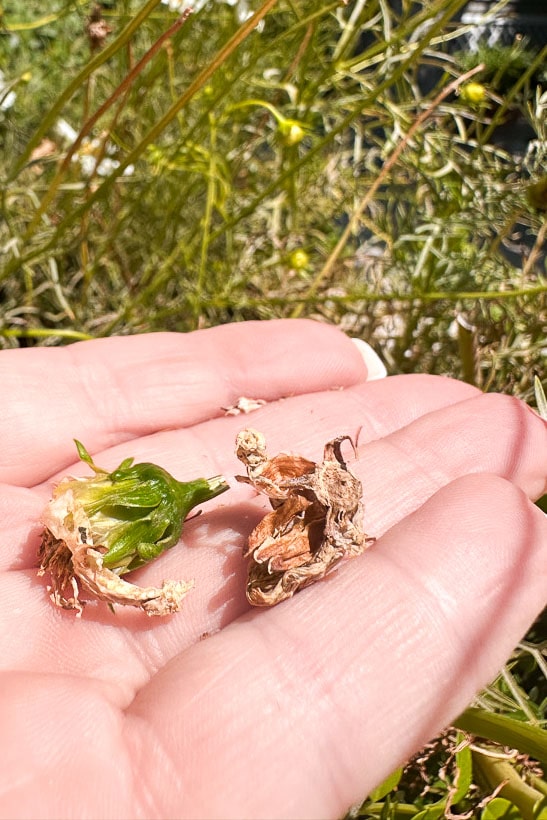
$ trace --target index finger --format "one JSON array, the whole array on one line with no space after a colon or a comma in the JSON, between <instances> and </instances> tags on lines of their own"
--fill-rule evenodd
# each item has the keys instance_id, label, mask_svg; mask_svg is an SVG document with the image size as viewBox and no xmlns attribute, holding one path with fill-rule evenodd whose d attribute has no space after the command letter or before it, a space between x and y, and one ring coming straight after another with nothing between
<instances>
[{"instance_id":1,"label":"index finger","mask_svg":"<svg viewBox=\"0 0 547 820\"><path fill-rule=\"evenodd\" d=\"M0 381L2 388L0 420L0 435L3 445L0 455L0 481L23 485L35 484L75 460L72 438L80 438L92 452L132 438L170 428L190 426L222 414L242 396L273 401L285 396L349 386L366 380L367 370L362 358L350 339L332 326L306 320L273 320L220 326L187 334L163 333L126 337L115 337L74 344L65 348L47 348L5 351L0 354Z\"/></svg>"}]
</instances>

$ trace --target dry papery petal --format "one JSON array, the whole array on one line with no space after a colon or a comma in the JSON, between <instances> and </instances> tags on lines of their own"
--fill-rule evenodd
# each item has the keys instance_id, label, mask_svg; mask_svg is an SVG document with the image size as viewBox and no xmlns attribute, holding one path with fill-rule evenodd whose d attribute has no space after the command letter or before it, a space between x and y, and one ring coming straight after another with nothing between
<instances>
[{"instance_id":1,"label":"dry papery petal","mask_svg":"<svg viewBox=\"0 0 547 820\"><path fill-rule=\"evenodd\" d=\"M242 414L247 414L254 411L267 404L266 400L262 399L254 399L242 396L238 400L236 404L227 407L223 407L226 416L234 416Z\"/></svg>"},{"instance_id":2,"label":"dry papery petal","mask_svg":"<svg viewBox=\"0 0 547 820\"><path fill-rule=\"evenodd\" d=\"M39 551L40 566L39 575L47 573L51 576L50 596L55 604L63 608L76 610L79 617L82 612L84 603L79 596L80 587L106 603L138 607L150 615L166 615L178 611L186 594L193 586L193 581L165 581L160 588L152 587L139 587L124 580L103 565L103 558L100 548L96 549L92 543L90 522L81 505L76 502L70 488L63 491L62 482L57 489L56 496L47 506L41 519L45 527Z\"/></svg>"},{"instance_id":3,"label":"dry papery petal","mask_svg":"<svg viewBox=\"0 0 547 820\"><path fill-rule=\"evenodd\" d=\"M323 462L316 463L297 455L281 453L271 459L267 457L265 437L258 431L248 427L237 435L236 454L246 468L247 476L236 476L238 481L251 484L255 489L269 497L273 510L265 516L250 535L245 555L249 558L247 596L250 603L257 606L272 606L290 597L300 589L324 577L343 557L359 555L375 540L364 533L361 522L363 512L361 483L348 468L342 456L341 446L344 441L353 441L345 434L325 444Z\"/></svg>"}]
</instances>

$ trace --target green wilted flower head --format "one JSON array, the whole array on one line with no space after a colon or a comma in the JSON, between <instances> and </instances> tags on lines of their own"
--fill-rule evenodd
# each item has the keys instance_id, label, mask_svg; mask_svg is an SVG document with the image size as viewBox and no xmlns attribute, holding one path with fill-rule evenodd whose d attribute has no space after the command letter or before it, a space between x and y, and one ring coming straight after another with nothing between
<instances>
[{"instance_id":1,"label":"green wilted flower head","mask_svg":"<svg viewBox=\"0 0 547 820\"><path fill-rule=\"evenodd\" d=\"M185 482L178 481L164 469L152 463L133 464L134 459L128 457L112 473L97 466L82 443L75 441L79 456L94 472L93 476L81 478L65 478L57 487L43 517L45 528L40 549L41 573L48 571L52 579L52 598L60 606L82 610L78 601L77 578L87 590L112 603L124 603L142 607L151 614L163 614L178 609L183 596L192 585L181 582L166 582L170 589L147 589L145 602L135 590L141 589L118 579L123 575L146 564L177 543L182 531L184 521L191 509L229 489L222 476ZM64 591L70 584L74 597L66 598ZM156 603L150 604L150 593Z\"/></svg>"},{"instance_id":2,"label":"green wilted flower head","mask_svg":"<svg viewBox=\"0 0 547 820\"><path fill-rule=\"evenodd\" d=\"M104 565L120 575L144 565L178 542L181 535L184 521L191 509L225 491L229 487L220 475L210 479L199 478L189 482L180 482L162 468L152 463L133 464L134 458L127 458L111 473L96 466L84 446L77 440L78 455L96 472L94 477L64 480L62 490L70 489L90 519L93 541L106 549L103 559Z\"/></svg>"}]
</instances>

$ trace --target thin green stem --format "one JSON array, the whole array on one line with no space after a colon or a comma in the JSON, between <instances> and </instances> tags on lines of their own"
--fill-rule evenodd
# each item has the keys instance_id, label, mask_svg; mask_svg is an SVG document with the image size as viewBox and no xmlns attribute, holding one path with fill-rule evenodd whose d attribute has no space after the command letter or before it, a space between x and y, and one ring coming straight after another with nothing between
<instances>
[{"instance_id":1,"label":"thin green stem","mask_svg":"<svg viewBox=\"0 0 547 820\"><path fill-rule=\"evenodd\" d=\"M356 303L404 303L416 305L441 301L452 302L486 300L498 301L532 297L547 292L547 284L536 287L498 291L440 291L425 293L406 293L402 291L381 292L368 290L355 290L347 294L326 294L302 295L292 294L251 298L239 294L233 298L229 296L212 296L202 301L202 306L218 309L240 308L245 309L256 309L270 306L277 307L306 304L312 305L330 303L341 305L350 305Z\"/></svg>"},{"instance_id":2,"label":"thin green stem","mask_svg":"<svg viewBox=\"0 0 547 820\"><path fill-rule=\"evenodd\" d=\"M73 157L99 120L118 99L122 98L122 108L130 87L146 66L170 38L178 31L188 18L191 11L187 10L168 30L164 32L132 69L103 104L85 122L76 138L67 151L39 206L21 241L27 242L36 229L43 215L51 203L71 163ZM87 92L85 100L89 100L90 93L89 89L92 77L87 78L86 86ZM108 135L103 138L102 151L104 157ZM95 167L99 165L102 158L98 156ZM119 117L120 108L115 117Z\"/></svg>"},{"instance_id":3,"label":"thin green stem","mask_svg":"<svg viewBox=\"0 0 547 820\"><path fill-rule=\"evenodd\" d=\"M487 144L495 130L505 118L508 110L520 91L533 75L545 62L547 58L547 46L545 46L537 55L531 64L523 73L512 87L503 100L503 104L497 109L488 126L484 131L481 136L480 144Z\"/></svg>"},{"instance_id":4,"label":"thin green stem","mask_svg":"<svg viewBox=\"0 0 547 820\"><path fill-rule=\"evenodd\" d=\"M55 329L40 328L16 329L0 328L0 336L7 338L36 338L36 339L57 337L74 341L87 341L96 337L84 332L61 328Z\"/></svg>"},{"instance_id":5,"label":"thin green stem","mask_svg":"<svg viewBox=\"0 0 547 820\"><path fill-rule=\"evenodd\" d=\"M91 59L62 92L46 114L39 127L26 145L24 151L17 161L11 173L6 179L10 183L19 173L29 159L34 149L38 146L42 139L56 121L60 113L67 102L81 88L84 83L99 67L105 63L130 40L141 25L160 2L160 0L149 0L130 21L126 27L114 41Z\"/></svg>"},{"instance_id":6,"label":"thin green stem","mask_svg":"<svg viewBox=\"0 0 547 820\"><path fill-rule=\"evenodd\" d=\"M494 791L515 805L519 810L523 820L537 820L536 807L543 797L542 792L524 782L521 778L510 760L489 755L487 749L473 749L472 756L474 769L481 780L485 781L488 791Z\"/></svg>"},{"instance_id":7,"label":"thin green stem","mask_svg":"<svg viewBox=\"0 0 547 820\"><path fill-rule=\"evenodd\" d=\"M12 259L6 266L1 278L5 278L17 269L22 262L28 262L46 253L57 246L60 238L68 228L78 220L84 212L89 210L94 203L105 198L117 180L128 166L135 163L141 156L148 145L154 142L184 107L206 83L256 27L258 23L276 4L278 0L266 0L259 10L241 26L205 68L201 71L175 103L155 123L134 149L127 154L110 174L80 206L76 208L58 224L56 229L47 242L41 247L33 249L20 259ZM151 0L145 8L151 5L155 7L159 0ZM66 93L62 96L63 102L71 96ZM47 120L52 120L50 111ZM58 104L52 110L56 111ZM74 85L74 80L69 89Z\"/></svg>"},{"instance_id":8,"label":"thin green stem","mask_svg":"<svg viewBox=\"0 0 547 820\"><path fill-rule=\"evenodd\" d=\"M442 90L427 108L416 118L406 134L393 151L351 217L340 238L323 266L317 274L308 289L307 298L313 297L322 281L330 276L338 259L350 238L358 226L361 216L373 200L376 193L397 163L401 155L416 133L438 107L444 99L454 92L459 86L483 69L482 64L457 78ZM302 313L302 306L298 306L292 314L294 319Z\"/></svg>"},{"instance_id":9,"label":"thin green stem","mask_svg":"<svg viewBox=\"0 0 547 820\"><path fill-rule=\"evenodd\" d=\"M312 159L323 152L330 144L370 107L371 103L403 76L416 62L417 58L428 45L428 38L424 37L420 44L404 59L399 63L394 71L384 80L373 87L368 94L360 97L359 101L339 123L331 128L324 137L316 141L309 150L271 181L251 203L242 209L213 234L211 242L253 213L269 196L282 187L288 177L295 174L306 164L310 164ZM458 0L450 5L436 21L430 30L430 35L441 29L453 15L455 10L464 4L465 0ZM306 24L311 17L299 22L298 26Z\"/></svg>"},{"instance_id":10,"label":"thin green stem","mask_svg":"<svg viewBox=\"0 0 547 820\"><path fill-rule=\"evenodd\" d=\"M469 708L455 721L454 725L461 730L477 736L486 738L509 748L517 748L521 753L528 754L545 766L547 765L547 731L507 716L475 708Z\"/></svg>"},{"instance_id":11,"label":"thin green stem","mask_svg":"<svg viewBox=\"0 0 547 820\"><path fill-rule=\"evenodd\" d=\"M216 184L216 125L212 113L210 119L210 137L209 162L205 208L201 229L202 230L200 256L197 285L196 314L196 326L199 327L201 316L201 302L203 294L205 282L212 218L215 200Z\"/></svg>"},{"instance_id":12,"label":"thin green stem","mask_svg":"<svg viewBox=\"0 0 547 820\"><path fill-rule=\"evenodd\" d=\"M2 29L9 32L22 32L35 31L56 22L71 13L71 4L66 4L65 8L59 11L39 18L30 22L20 23L8 23L2 16ZM76 7L83 7L89 5L88 0L75 0Z\"/></svg>"}]
</instances>

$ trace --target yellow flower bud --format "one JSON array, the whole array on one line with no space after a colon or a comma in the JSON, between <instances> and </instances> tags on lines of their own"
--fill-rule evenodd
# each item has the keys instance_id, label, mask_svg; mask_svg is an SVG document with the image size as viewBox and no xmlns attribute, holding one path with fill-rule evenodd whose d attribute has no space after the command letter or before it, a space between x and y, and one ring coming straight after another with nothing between
<instances>
[{"instance_id":1,"label":"yellow flower bud","mask_svg":"<svg viewBox=\"0 0 547 820\"><path fill-rule=\"evenodd\" d=\"M309 265L310 260L308 255L305 250L300 248L292 251L289 258L290 267L296 270L302 270L306 269Z\"/></svg>"},{"instance_id":2,"label":"yellow flower bud","mask_svg":"<svg viewBox=\"0 0 547 820\"><path fill-rule=\"evenodd\" d=\"M279 130L284 144L288 146L293 146L299 144L305 137L305 131L299 123L293 120L283 120L279 125Z\"/></svg>"},{"instance_id":3,"label":"yellow flower bud","mask_svg":"<svg viewBox=\"0 0 547 820\"><path fill-rule=\"evenodd\" d=\"M471 82L464 85L460 90L460 97L463 101L475 106L483 104L486 100L486 89L481 83Z\"/></svg>"}]
</instances>

